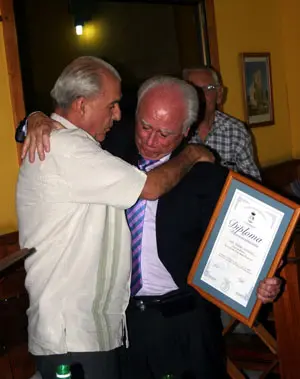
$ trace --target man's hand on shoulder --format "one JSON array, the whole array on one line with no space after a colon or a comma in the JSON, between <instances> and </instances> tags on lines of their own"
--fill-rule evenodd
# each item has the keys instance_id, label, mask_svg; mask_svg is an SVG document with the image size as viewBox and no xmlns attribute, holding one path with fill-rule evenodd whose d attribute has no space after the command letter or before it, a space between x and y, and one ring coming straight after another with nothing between
<instances>
[{"instance_id":1,"label":"man's hand on shoulder","mask_svg":"<svg viewBox=\"0 0 300 379\"><path fill-rule=\"evenodd\" d=\"M29 160L32 164L35 159L35 153L37 150L39 157L40 161L45 159L45 152L50 152L50 135L53 129L57 129L56 128L55 122L47 116L41 112L37 112L28 117L27 135L22 149L21 159L24 159L27 153L29 154Z\"/></svg>"}]
</instances>

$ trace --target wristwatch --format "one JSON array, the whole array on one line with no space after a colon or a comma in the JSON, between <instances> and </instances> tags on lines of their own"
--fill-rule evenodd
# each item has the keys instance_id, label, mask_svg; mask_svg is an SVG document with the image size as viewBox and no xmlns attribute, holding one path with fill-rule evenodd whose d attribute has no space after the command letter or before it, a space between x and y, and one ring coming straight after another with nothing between
<instances>
[{"instance_id":1,"label":"wristwatch","mask_svg":"<svg viewBox=\"0 0 300 379\"><path fill-rule=\"evenodd\" d=\"M16 130L15 136L15 140L20 143L22 143L24 142L27 135L28 120L30 116L31 116L36 113L40 113L40 111L33 111L20 122Z\"/></svg>"},{"instance_id":2,"label":"wristwatch","mask_svg":"<svg viewBox=\"0 0 300 379\"><path fill-rule=\"evenodd\" d=\"M15 138L16 142L23 143L26 137L27 133L27 117L25 117L19 124L17 128L16 127Z\"/></svg>"}]
</instances>

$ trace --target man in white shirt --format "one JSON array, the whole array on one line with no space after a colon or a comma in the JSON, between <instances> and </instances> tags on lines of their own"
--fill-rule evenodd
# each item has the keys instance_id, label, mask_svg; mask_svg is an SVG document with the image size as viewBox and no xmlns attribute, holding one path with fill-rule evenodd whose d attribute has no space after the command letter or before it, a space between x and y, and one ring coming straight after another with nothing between
<instances>
[{"instance_id":1,"label":"man in white shirt","mask_svg":"<svg viewBox=\"0 0 300 379\"><path fill-rule=\"evenodd\" d=\"M147 175L136 168L104 151L99 144L116 119L120 118L119 100L121 96L120 77L116 70L103 60L93 57L80 57L65 68L52 89L51 95L56 104L55 113L51 116L58 128L51 133L51 151L43 162L37 159L32 165L26 157L20 170L17 189L17 206L21 248L34 246L37 252L26 260L26 285L31 303L28 311L29 351L35 356L38 369L44 379L52 379L59 364L79 365L86 379L102 378L109 379L118 378L117 350L123 343L125 324L125 312L129 297L131 260L130 255L130 234L123 210L134 204L139 197L150 200L154 200L172 188L197 161L203 159L203 150L191 145L180 155ZM78 372L73 371L73 379L77 379Z\"/></svg>"}]
</instances>

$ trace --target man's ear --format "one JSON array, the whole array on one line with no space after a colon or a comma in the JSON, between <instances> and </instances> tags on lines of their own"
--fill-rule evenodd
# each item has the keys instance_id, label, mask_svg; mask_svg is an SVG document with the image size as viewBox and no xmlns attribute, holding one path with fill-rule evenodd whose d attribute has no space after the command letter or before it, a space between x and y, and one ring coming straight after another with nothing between
<instances>
[{"instance_id":1,"label":"man's ear","mask_svg":"<svg viewBox=\"0 0 300 379\"><path fill-rule=\"evenodd\" d=\"M217 105L221 105L223 103L224 95L224 88L223 86L219 86L217 89L217 96L216 101Z\"/></svg>"},{"instance_id":2,"label":"man's ear","mask_svg":"<svg viewBox=\"0 0 300 379\"><path fill-rule=\"evenodd\" d=\"M83 97L78 97L77 99L73 101L72 106L72 110L76 112L79 115L83 116L85 114L86 108L86 99Z\"/></svg>"},{"instance_id":3,"label":"man's ear","mask_svg":"<svg viewBox=\"0 0 300 379\"><path fill-rule=\"evenodd\" d=\"M190 127L183 133L184 137L187 137L189 133L190 129Z\"/></svg>"}]
</instances>

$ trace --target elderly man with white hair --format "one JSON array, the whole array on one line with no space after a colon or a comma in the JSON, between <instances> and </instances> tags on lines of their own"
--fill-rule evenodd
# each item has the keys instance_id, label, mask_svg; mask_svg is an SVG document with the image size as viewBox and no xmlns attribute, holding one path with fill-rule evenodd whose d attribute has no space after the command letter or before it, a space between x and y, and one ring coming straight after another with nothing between
<instances>
[{"instance_id":1,"label":"elderly man with white hair","mask_svg":"<svg viewBox=\"0 0 300 379\"><path fill-rule=\"evenodd\" d=\"M132 234L132 252L133 258L131 298L126 314L130 344L123 369L125 379L160 379L171 373L175 378L212 379L226 378L225 360L222 337L222 327L219 309L207 301L187 285L187 276L198 249L223 186L228 170L220 165L202 162L194 166L180 184L156 201L146 201L142 236L138 240L135 229L131 223L134 207L126 211L128 221ZM146 170L152 170L180 153L185 145L190 125L190 115L197 106L198 100L191 88L186 82L171 77L164 76L151 78L144 82L139 90L135 127L135 136L136 152L131 151L125 159L136 165L138 152L143 157L154 161ZM260 284L258 291L258 297L265 302L273 300L278 293L281 281L276 278L270 278ZM140 241L139 256L136 248Z\"/></svg>"}]
</instances>

